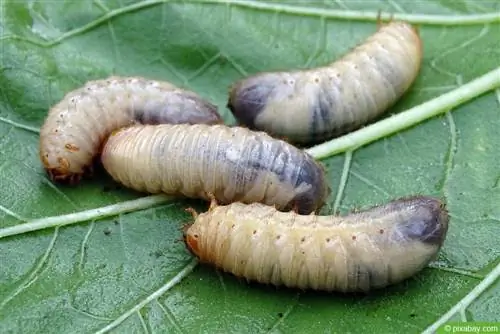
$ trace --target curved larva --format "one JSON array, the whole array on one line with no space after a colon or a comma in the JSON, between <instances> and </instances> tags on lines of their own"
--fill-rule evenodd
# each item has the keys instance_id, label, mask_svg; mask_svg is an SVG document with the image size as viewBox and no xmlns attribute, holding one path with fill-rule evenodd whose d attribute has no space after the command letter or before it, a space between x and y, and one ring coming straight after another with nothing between
<instances>
[{"instance_id":1,"label":"curved larva","mask_svg":"<svg viewBox=\"0 0 500 334\"><path fill-rule=\"evenodd\" d=\"M101 156L102 164L113 179L132 189L152 193L164 193L192 198L210 199L212 193L221 204L237 201L248 203L257 202L273 205L282 210L294 209L302 213L309 213L318 209L323 205L330 191L322 165L305 152L283 141L275 139L262 132L255 132L245 128L199 124L194 125L180 124L175 125L164 124L160 125L136 125L119 130L111 135L104 146Z\"/></svg>"},{"instance_id":2,"label":"curved larva","mask_svg":"<svg viewBox=\"0 0 500 334\"><path fill-rule=\"evenodd\" d=\"M319 216L280 212L271 207L256 203L248 205L234 203L227 206L212 205L209 211L195 216L195 222L186 229L184 237L188 249L204 263L208 263L247 280L295 288L345 292L366 291L399 282L417 273L435 258L445 239L448 227L448 214L444 204L437 199L426 197L414 197L407 199L400 199L381 206L345 216Z\"/></svg>"},{"instance_id":3,"label":"curved larva","mask_svg":"<svg viewBox=\"0 0 500 334\"><path fill-rule=\"evenodd\" d=\"M335 62L323 67L300 71L261 73L238 81L231 87L227 106L240 123L250 128L264 131L274 136L296 143L303 143L317 142L341 135L356 129L379 116L400 98L412 84L418 74L422 58L422 47L418 32L409 24L396 21L383 26L363 43Z\"/></svg>"},{"instance_id":4,"label":"curved larva","mask_svg":"<svg viewBox=\"0 0 500 334\"><path fill-rule=\"evenodd\" d=\"M137 77L119 77L113 76L102 80L89 81L83 86L67 94L61 101L51 108L40 133L40 158L47 172L53 181L76 183L85 174L91 174L93 159L98 153L103 141L112 131L135 122L148 124L169 123L203 123L212 124L223 123L216 106L205 100L193 92L181 89L167 82L158 81Z\"/></svg>"}]
</instances>

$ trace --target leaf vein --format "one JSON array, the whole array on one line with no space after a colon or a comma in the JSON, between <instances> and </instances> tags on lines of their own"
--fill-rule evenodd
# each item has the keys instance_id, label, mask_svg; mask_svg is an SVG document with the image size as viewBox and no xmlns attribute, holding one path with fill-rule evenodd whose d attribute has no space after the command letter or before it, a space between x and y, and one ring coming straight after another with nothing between
<instances>
[{"instance_id":1,"label":"leaf vein","mask_svg":"<svg viewBox=\"0 0 500 334\"><path fill-rule=\"evenodd\" d=\"M38 134L40 133L40 129L36 127L34 127L13 121L3 117L0 117L0 121L13 126L13 127L21 129L34 133Z\"/></svg>"},{"instance_id":2,"label":"leaf vein","mask_svg":"<svg viewBox=\"0 0 500 334\"><path fill-rule=\"evenodd\" d=\"M339 207L343 198L344 193L348 178L351 167L351 166L353 151L347 151L345 154L344 163L341 177L339 183L337 192L333 207L333 214L338 214Z\"/></svg>"},{"instance_id":3,"label":"leaf vein","mask_svg":"<svg viewBox=\"0 0 500 334\"><path fill-rule=\"evenodd\" d=\"M80 249L80 255L78 265L78 270L80 275L83 276L83 272L87 251L87 245L91 235L95 226L95 222L93 221L92 221L82 241Z\"/></svg>"},{"instance_id":4,"label":"leaf vein","mask_svg":"<svg viewBox=\"0 0 500 334\"><path fill-rule=\"evenodd\" d=\"M307 68L311 66L311 65L321 52L326 49L326 40L327 30L325 21L324 17L320 17L320 28L318 29L321 33L317 33L317 38L315 48L310 54L310 55L304 65L304 68Z\"/></svg>"},{"instance_id":5,"label":"leaf vein","mask_svg":"<svg viewBox=\"0 0 500 334\"><path fill-rule=\"evenodd\" d=\"M449 198L449 195L447 191L448 180L450 179L452 171L454 167L454 160L457 149L457 145L458 131L452 115L449 111L445 114L447 119L450 132L450 139L449 146L444 163L446 168L441 183L440 188L445 196L445 198Z\"/></svg>"},{"instance_id":6,"label":"leaf vein","mask_svg":"<svg viewBox=\"0 0 500 334\"><path fill-rule=\"evenodd\" d=\"M388 197L390 196L388 192L382 188L371 181L367 178L356 172L352 170L349 172L355 177L369 186L373 188Z\"/></svg>"},{"instance_id":7,"label":"leaf vein","mask_svg":"<svg viewBox=\"0 0 500 334\"><path fill-rule=\"evenodd\" d=\"M138 303L133 307L125 312L120 316L110 323L96 332L98 334L105 333L117 327L127 319L133 314L152 301L157 299L173 287L178 283L184 278L189 275L196 266L198 262L194 257L182 270L165 284L148 296Z\"/></svg>"},{"instance_id":8,"label":"leaf vein","mask_svg":"<svg viewBox=\"0 0 500 334\"><path fill-rule=\"evenodd\" d=\"M460 301L441 317L424 331L423 334L430 334L435 333L438 328L445 323L450 320L453 316L459 312L461 313L476 299L488 288L496 282L500 276L500 262L491 272L468 294Z\"/></svg>"},{"instance_id":9,"label":"leaf vein","mask_svg":"<svg viewBox=\"0 0 500 334\"><path fill-rule=\"evenodd\" d=\"M500 13L469 14L467 15L443 15L421 14L406 14L402 13L398 14L390 13L349 10L343 10L320 8L274 3L268 3L261 1L237 0L227 0L222 3L234 6L251 9L264 11L281 12L293 15L310 16L319 16L343 20L372 21L377 21L380 14L380 19L385 20L401 20L417 24L440 25L467 25L500 22ZM194 2L213 4L221 4L220 0L198 0Z\"/></svg>"},{"instance_id":10,"label":"leaf vein","mask_svg":"<svg viewBox=\"0 0 500 334\"><path fill-rule=\"evenodd\" d=\"M219 51L218 53L217 53L209 59L200 67L190 76L186 79L186 83L192 80L193 80L202 74L213 65L216 61L220 59L222 55Z\"/></svg>"},{"instance_id":11,"label":"leaf vein","mask_svg":"<svg viewBox=\"0 0 500 334\"><path fill-rule=\"evenodd\" d=\"M300 297L301 293L297 293L294 299L294 302L288 306L286 310L283 314L270 328L267 333L270 333L277 329L279 325L281 325L284 321L291 313L293 310L298 304Z\"/></svg>"},{"instance_id":12,"label":"leaf vein","mask_svg":"<svg viewBox=\"0 0 500 334\"><path fill-rule=\"evenodd\" d=\"M160 194L158 195L154 195L142 197L134 200L126 201L98 208L72 213L64 215L47 217L31 220L26 223L0 229L0 238L34 231L48 228L73 224L90 220L95 220L117 215L121 213L125 213L147 209L152 207L172 200L171 197Z\"/></svg>"},{"instance_id":13,"label":"leaf vein","mask_svg":"<svg viewBox=\"0 0 500 334\"><path fill-rule=\"evenodd\" d=\"M185 333L180 326L175 316L167 305L163 305L157 298L155 301L166 316L168 320L173 326L175 330L179 333L183 334Z\"/></svg>"},{"instance_id":14,"label":"leaf vein","mask_svg":"<svg viewBox=\"0 0 500 334\"><path fill-rule=\"evenodd\" d=\"M455 78L457 84L460 86L463 84L463 80L462 75L447 70L437 65L438 62L448 56L448 55L467 47L477 41L484 37L489 31L490 27L489 25L484 25L479 34L465 41L459 45L442 52L430 62L430 66L435 70L440 73Z\"/></svg>"},{"instance_id":15,"label":"leaf vein","mask_svg":"<svg viewBox=\"0 0 500 334\"><path fill-rule=\"evenodd\" d=\"M143 328L143 332L147 334L151 332L150 331L146 322L143 315L142 314L140 310L137 310L136 313L138 317L141 324L142 330Z\"/></svg>"},{"instance_id":16,"label":"leaf vein","mask_svg":"<svg viewBox=\"0 0 500 334\"><path fill-rule=\"evenodd\" d=\"M54 231L53 236L46 250L41 258L35 264L33 268L29 274L25 279L21 281L19 285L9 294L6 297L0 304L0 310L4 308L8 303L18 295L24 291L30 286L39 278L40 274L46 266L50 255L53 249L59 234L59 230L57 227Z\"/></svg>"}]
</instances>

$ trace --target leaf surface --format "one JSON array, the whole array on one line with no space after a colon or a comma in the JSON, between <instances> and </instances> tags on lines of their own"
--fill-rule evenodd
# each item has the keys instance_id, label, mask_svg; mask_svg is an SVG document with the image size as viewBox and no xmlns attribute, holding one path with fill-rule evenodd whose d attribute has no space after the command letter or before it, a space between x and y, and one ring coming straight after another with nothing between
<instances>
[{"instance_id":1,"label":"leaf surface","mask_svg":"<svg viewBox=\"0 0 500 334\"><path fill-rule=\"evenodd\" d=\"M336 202L341 213L382 203L404 195L423 194L445 198L452 217L447 239L437 261L412 279L369 295L349 295L306 292L247 283L204 266L196 266L180 239L182 225L191 219L184 209L190 205L202 211L207 205L197 201L182 200L70 226L46 229L0 239L0 332L81 333L112 330L123 332L323 332L417 333L425 329L451 309L500 265L500 196L499 141L500 91L481 95L447 113L353 151L351 164L345 164L345 153L324 160L333 192L323 213L331 213ZM318 66L335 60L375 31L377 10L399 14L417 20L424 45L424 60L421 72L412 90L387 113L398 113L452 90L498 67L500 56L500 20L491 19L500 9L498 1L315 1L313 5L297 1L254 2L250 1L92 1L2 1L0 14L0 228L15 226L29 220L98 208L145 196L116 186L105 174L73 188L52 185L44 174L38 156L38 130L49 108L69 92L87 81L112 75L135 75L168 81L196 92L216 103L228 124L235 124L226 106L228 86L236 80L254 72ZM473 294L466 308L466 320L497 321L500 304L499 283L493 280L484 293ZM464 15L474 21L448 22L456 15ZM345 184L341 184L341 174L348 175Z\"/></svg>"}]
</instances>

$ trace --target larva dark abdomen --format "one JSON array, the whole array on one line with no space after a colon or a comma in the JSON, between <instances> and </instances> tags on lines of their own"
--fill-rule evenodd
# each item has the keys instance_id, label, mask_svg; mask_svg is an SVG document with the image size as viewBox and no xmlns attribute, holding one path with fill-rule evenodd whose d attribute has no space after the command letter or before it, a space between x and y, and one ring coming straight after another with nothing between
<instances>
[{"instance_id":1,"label":"larva dark abdomen","mask_svg":"<svg viewBox=\"0 0 500 334\"><path fill-rule=\"evenodd\" d=\"M225 271L248 280L294 288L349 292L367 291L399 282L417 273L436 257L446 237L449 217L445 206L440 200L429 197L414 197L407 199L400 199L381 206L345 216L319 216L280 212L271 207L256 203L248 205L236 202L226 206L212 205L209 211L195 216L195 222L187 228L184 236L187 248L203 262L211 264Z\"/></svg>"},{"instance_id":2,"label":"larva dark abdomen","mask_svg":"<svg viewBox=\"0 0 500 334\"><path fill-rule=\"evenodd\" d=\"M326 140L346 133L356 129L379 116L400 98L409 88L418 74L422 58L422 47L418 32L410 24L395 21L383 26L363 43L335 62L327 66L301 71L261 73L238 81L231 87L228 106L239 123L247 126L252 129L262 130L274 136L296 143L310 143Z\"/></svg>"},{"instance_id":3,"label":"larva dark abdomen","mask_svg":"<svg viewBox=\"0 0 500 334\"><path fill-rule=\"evenodd\" d=\"M203 124L189 125L183 124L173 125L164 124L155 126L137 125L122 129L111 135L103 148L101 158L103 166L114 179L128 187L140 191L155 193L162 192L173 195L180 195L192 198L210 199L210 193L223 204L238 201L247 203L260 202L275 206L281 210L295 209L302 213L309 213L318 209L323 205L330 191L322 166L305 152L283 141L275 139L262 132L255 132L245 128Z\"/></svg>"},{"instance_id":4,"label":"larva dark abdomen","mask_svg":"<svg viewBox=\"0 0 500 334\"><path fill-rule=\"evenodd\" d=\"M135 123L155 124L164 123L200 123L215 124L223 122L217 110L216 106L205 100L193 92L181 89L167 82L151 80L138 77L118 77L114 76L101 80L90 81L83 86L69 93L50 110L40 133L40 158L45 169L53 181L72 183L78 182L83 175L91 172L94 158L98 154L103 141L113 130Z\"/></svg>"}]
</instances>

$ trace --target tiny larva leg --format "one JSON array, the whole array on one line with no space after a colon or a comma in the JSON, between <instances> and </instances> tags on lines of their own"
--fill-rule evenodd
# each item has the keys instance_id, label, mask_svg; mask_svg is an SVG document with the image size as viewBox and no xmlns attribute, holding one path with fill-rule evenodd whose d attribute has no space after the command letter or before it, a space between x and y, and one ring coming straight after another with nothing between
<instances>
[{"instance_id":1,"label":"tiny larva leg","mask_svg":"<svg viewBox=\"0 0 500 334\"><path fill-rule=\"evenodd\" d=\"M218 205L217 200L214 194L210 192L207 192L207 196L210 200L210 205L208 210L211 211L215 209Z\"/></svg>"},{"instance_id":2,"label":"tiny larva leg","mask_svg":"<svg viewBox=\"0 0 500 334\"><path fill-rule=\"evenodd\" d=\"M193 219L197 219L198 215L197 211L194 208L190 207L188 208L186 208L185 211L191 214L193 218Z\"/></svg>"}]
</instances>

